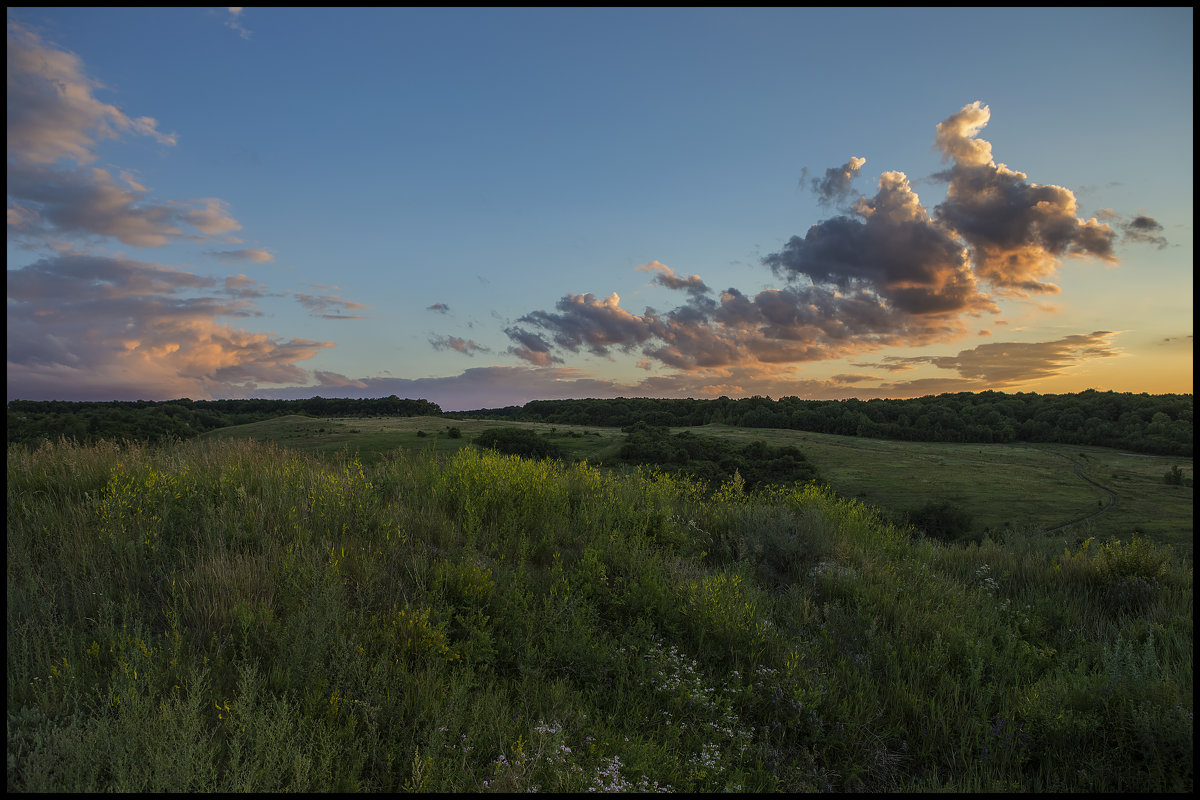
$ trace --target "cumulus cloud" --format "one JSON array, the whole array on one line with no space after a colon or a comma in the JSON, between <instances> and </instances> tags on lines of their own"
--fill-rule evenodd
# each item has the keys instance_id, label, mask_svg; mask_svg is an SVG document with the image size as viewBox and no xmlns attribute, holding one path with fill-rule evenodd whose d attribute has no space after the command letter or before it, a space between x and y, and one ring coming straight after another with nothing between
<instances>
[{"instance_id":1,"label":"cumulus cloud","mask_svg":"<svg viewBox=\"0 0 1200 800\"><path fill-rule=\"evenodd\" d=\"M995 308L995 304L979 291L965 251L952 232L933 222L902 172L884 172L880 179L876 196L857 200L852 215L841 215L811 226L803 239L794 235L780 252L769 255L762 260L778 274L789 279L807 278L815 285L871 293L892 308L910 314L977 312Z\"/></svg>"},{"instance_id":2,"label":"cumulus cloud","mask_svg":"<svg viewBox=\"0 0 1200 800\"><path fill-rule=\"evenodd\" d=\"M634 315L620 308L618 294L614 293L600 300L590 293L564 296L556 305L559 313L535 311L521 317L518 321L538 326L550 332L556 346L578 353L582 347L597 355L606 355L610 346L627 350L651 337L647 318Z\"/></svg>"},{"instance_id":3,"label":"cumulus cloud","mask_svg":"<svg viewBox=\"0 0 1200 800\"><path fill-rule=\"evenodd\" d=\"M639 315L621 307L618 295L565 294L551 311L531 311L506 331L516 345L508 351L536 365L555 363L558 351L608 356L615 350L641 353L640 367L651 370L655 364L712 381L738 374L742 384L793 377L796 366L894 346L922 346L956 340L973 330L990 337L990 331L967 323L967 318L1000 313L992 293L1023 296L1059 291L1049 280L1063 257L1088 256L1114 262L1115 228L1098 219L1081 220L1073 193L1062 187L1038 184L993 159L992 144L978 137L990 118L989 108L976 101L936 125L935 145L953 166L938 176L949 184L945 201L927 210L902 171L882 172L873 195L849 199L865 159L856 157L809 182L823 204L848 203L843 212L815 224L761 261L786 283L748 296L732 286L715 296L697 275L687 279L655 260L637 269L655 273L654 284L689 292L686 302L664 313L648 307ZM1042 359L1043 371L1078 355L1071 338L1035 352L1018 345L1010 351ZM1122 227L1128 240L1152 241L1162 230L1152 218L1142 215ZM981 349L961 354L965 380L976 380L968 366L1002 350ZM896 371L916 365L892 363L883 368Z\"/></svg>"},{"instance_id":4,"label":"cumulus cloud","mask_svg":"<svg viewBox=\"0 0 1200 800\"><path fill-rule=\"evenodd\" d=\"M991 143L976 137L990 119L990 109L976 100L938 125L934 144L954 166L939 176L949 182L946 200L934 209L934 217L968 244L975 273L1003 294L1057 293L1059 287L1044 280L1053 275L1062 257L1089 255L1114 264L1117 259L1113 251L1116 235L1112 227L1094 218L1081 220L1075 195L1064 187L1029 182L1026 174L993 161Z\"/></svg>"},{"instance_id":5,"label":"cumulus cloud","mask_svg":"<svg viewBox=\"0 0 1200 800\"><path fill-rule=\"evenodd\" d=\"M68 254L44 258L26 267L8 271L7 355L9 396L35 399L40 396L59 399L200 397L235 394L269 384L308 382L309 374L296 365L333 344L250 332L217 321L221 318L249 318L260 313L237 291L250 285L236 279L223 285L234 297L221 297L216 279L158 264L81 254Z\"/></svg>"},{"instance_id":6,"label":"cumulus cloud","mask_svg":"<svg viewBox=\"0 0 1200 800\"><path fill-rule=\"evenodd\" d=\"M823 177L811 179L810 184L812 190L817 196L819 204L826 206L843 203L849 199L854 193L852 184L866 162L866 158L856 157L851 157L848 162L840 166L827 169Z\"/></svg>"},{"instance_id":7,"label":"cumulus cloud","mask_svg":"<svg viewBox=\"0 0 1200 800\"><path fill-rule=\"evenodd\" d=\"M453 350L468 356L473 356L475 352L488 352L488 348L482 346L471 340L464 339L460 337L446 336L436 336L429 340L434 349L441 350Z\"/></svg>"}]
</instances>

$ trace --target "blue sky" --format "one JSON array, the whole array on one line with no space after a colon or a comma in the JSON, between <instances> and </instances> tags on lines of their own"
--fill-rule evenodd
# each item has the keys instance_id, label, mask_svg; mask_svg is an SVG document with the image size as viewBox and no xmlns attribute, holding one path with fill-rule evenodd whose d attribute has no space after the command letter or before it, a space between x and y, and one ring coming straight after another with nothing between
<instances>
[{"instance_id":1,"label":"blue sky","mask_svg":"<svg viewBox=\"0 0 1200 800\"><path fill-rule=\"evenodd\" d=\"M423 396L452 411L571 396L706 396L901 397L961 390L1192 392L1192 9L817 10L813 9L8 9L8 398L153 399L247 396Z\"/></svg>"}]
</instances>

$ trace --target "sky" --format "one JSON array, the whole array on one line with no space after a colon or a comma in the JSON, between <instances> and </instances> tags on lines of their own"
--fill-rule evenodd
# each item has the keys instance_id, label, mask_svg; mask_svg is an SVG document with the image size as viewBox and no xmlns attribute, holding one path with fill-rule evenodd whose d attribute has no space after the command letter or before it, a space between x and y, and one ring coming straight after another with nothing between
<instances>
[{"instance_id":1,"label":"sky","mask_svg":"<svg viewBox=\"0 0 1200 800\"><path fill-rule=\"evenodd\" d=\"M215 8L8 8L7 387L8 399L133 400L398 396L431 400L449 412L572 397L912 397L960 391L1192 393L1193 9L351 9Z\"/></svg>"}]
</instances>

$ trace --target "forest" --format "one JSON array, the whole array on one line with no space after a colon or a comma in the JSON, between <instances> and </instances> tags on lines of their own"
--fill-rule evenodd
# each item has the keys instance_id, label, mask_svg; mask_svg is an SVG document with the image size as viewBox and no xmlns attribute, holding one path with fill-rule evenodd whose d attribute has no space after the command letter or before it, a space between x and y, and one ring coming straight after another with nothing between
<instances>
[{"instance_id":1,"label":"forest","mask_svg":"<svg viewBox=\"0 0 1200 800\"><path fill-rule=\"evenodd\" d=\"M786 397L775 400L761 396L739 399L724 397L712 400L630 398L575 400L539 400L517 407L482 410L459 415L520 421L624 427L643 422L650 425L680 427L717 423L742 427L791 429L820 433L911 441L997 443L1019 441L1104 446L1165 455L1193 455L1193 395L1152 395L1089 390L1080 393L1056 395L992 392L946 394L909 399L836 400L820 401Z\"/></svg>"},{"instance_id":2,"label":"forest","mask_svg":"<svg viewBox=\"0 0 1200 800\"><path fill-rule=\"evenodd\" d=\"M378 416L436 416L442 413L440 406L425 400L402 399L394 395L379 399L313 398L293 400L250 399L143 401L104 401L86 402L9 400L7 426L9 443L32 443L42 439L68 438L83 443L109 439L128 439L153 443L190 438L214 429L250 423L287 415L301 415L317 417Z\"/></svg>"},{"instance_id":3,"label":"forest","mask_svg":"<svg viewBox=\"0 0 1200 800\"><path fill-rule=\"evenodd\" d=\"M451 417L627 428L638 423L662 427L694 427L715 423L751 428L773 428L906 441L996 443L1021 441L1111 447L1151 454L1189 456L1193 455L1193 397L1189 394L1153 395L1092 391L1055 395L991 392L946 394L909 399L835 400L824 401L767 397L700 399L627 398L530 401L524 405L452 413ZM427 400L402 399L394 396L379 399L313 398L301 400L260 399L82 402L9 400L8 407L8 442L21 443L64 436L80 442L126 438L151 442L190 438L208 430L288 415L323 417L443 415L440 406Z\"/></svg>"}]
</instances>

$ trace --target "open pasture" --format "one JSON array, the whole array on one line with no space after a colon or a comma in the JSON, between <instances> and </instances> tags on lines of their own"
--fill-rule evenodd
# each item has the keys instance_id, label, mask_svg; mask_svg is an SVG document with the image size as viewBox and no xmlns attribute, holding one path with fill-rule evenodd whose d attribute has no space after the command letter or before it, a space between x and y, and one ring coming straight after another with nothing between
<instances>
[{"instance_id":1,"label":"open pasture","mask_svg":"<svg viewBox=\"0 0 1200 800\"><path fill-rule=\"evenodd\" d=\"M772 446L798 446L835 491L890 512L906 512L933 501L948 501L971 512L977 533L1030 528L1052 530L1072 541L1090 536L1127 538L1138 531L1192 558L1192 487L1165 485L1162 476L1177 464L1189 479L1194 475L1192 458L1139 455L1106 448L1050 444L999 444L906 442L784 430L710 425L697 428L674 428L742 443L761 440ZM617 428L438 417L315 418L291 416L213 431L208 436L267 440L303 451L332 455L346 449L370 464L395 449L452 454L489 428L518 427L536 430L574 458L600 464L615 456L625 435ZM460 437L451 437L450 428L458 428Z\"/></svg>"}]
</instances>

